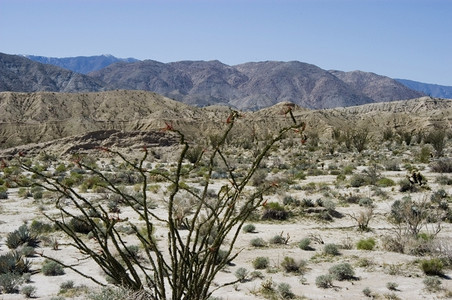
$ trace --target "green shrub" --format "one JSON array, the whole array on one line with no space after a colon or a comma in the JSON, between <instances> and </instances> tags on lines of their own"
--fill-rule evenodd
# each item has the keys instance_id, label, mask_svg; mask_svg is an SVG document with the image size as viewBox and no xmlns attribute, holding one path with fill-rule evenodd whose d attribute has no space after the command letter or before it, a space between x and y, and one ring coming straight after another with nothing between
<instances>
[{"instance_id":1,"label":"green shrub","mask_svg":"<svg viewBox=\"0 0 452 300\"><path fill-rule=\"evenodd\" d=\"M69 225L72 229L74 231L78 233L87 234L93 229L93 228L89 221L83 216L77 216L79 217L74 217L69 221Z\"/></svg>"},{"instance_id":2,"label":"green shrub","mask_svg":"<svg viewBox=\"0 0 452 300\"><path fill-rule=\"evenodd\" d=\"M367 238L369 239L362 239L358 241L357 245L357 249L360 250L373 250L376 244L375 239L371 238Z\"/></svg>"},{"instance_id":3,"label":"green shrub","mask_svg":"<svg viewBox=\"0 0 452 300\"><path fill-rule=\"evenodd\" d=\"M22 274L30 271L30 267L31 263L27 260L23 258L23 257L20 253L16 252L12 252L2 255L0 255L0 274L13 273L20 275L22 275Z\"/></svg>"},{"instance_id":4,"label":"green shrub","mask_svg":"<svg viewBox=\"0 0 452 300\"><path fill-rule=\"evenodd\" d=\"M242 230L246 233L250 233L255 232L256 228L257 227L253 224L245 224L247 225L243 226Z\"/></svg>"},{"instance_id":5,"label":"green shrub","mask_svg":"<svg viewBox=\"0 0 452 300\"><path fill-rule=\"evenodd\" d=\"M293 258L289 257L286 256L281 263L281 267L288 273L304 273L306 269L307 262L303 260L295 261Z\"/></svg>"},{"instance_id":6,"label":"green shrub","mask_svg":"<svg viewBox=\"0 0 452 300\"><path fill-rule=\"evenodd\" d=\"M359 187L364 186L369 184L369 182L367 178L361 174L354 174L350 179L350 185L353 187Z\"/></svg>"},{"instance_id":7,"label":"green shrub","mask_svg":"<svg viewBox=\"0 0 452 300\"><path fill-rule=\"evenodd\" d=\"M46 276L55 276L62 275L65 273L63 267L58 263L54 261L49 260L45 260L43 264L41 269L42 273Z\"/></svg>"},{"instance_id":8,"label":"green shrub","mask_svg":"<svg viewBox=\"0 0 452 300\"><path fill-rule=\"evenodd\" d=\"M429 291L433 292L437 291L441 289L441 281L438 277L428 276L423 281L425 288Z\"/></svg>"},{"instance_id":9,"label":"green shrub","mask_svg":"<svg viewBox=\"0 0 452 300\"><path fill-rule=\"evenodd\" d=\"M433 259L427 259L421 260L420 265L420 267L425 274L428 275L432 276L437 275L443 275L443 271L444 265L442 261L440 259L436 258L431 258Z\"/></svg>"},{"instance_id":10,"label":"green shrub","mask_svg":"<svg viewBox=\"0 0 452 300\"><path fill-rule=\"evenodd\" d=\"M31 285L26 285L22 287L20 291L26 298L30 298L34 297L34 296L36 292L36 287Z\"/></svg>"},{"instance_id":11,"label":"green shrub","mask_svg":"<svg viewBox=\"0 0 452 300\"><path fill-rule=\"evenodd\" d=\"M70 280L63 282L60 284L60 291L58 292L62 293L65 293L66 291L71 289L74 288L74 281Z\"/></svg>"},{"instance_id":12,"label":"green shrub","mask_svg":"<svg viewBox=\"0 0 452 300\"><path fill-rule=\"evenodd\" d=\"M21 226L16 230L12 232L7 235L6 245L11 249L15 249L20 246L22 245L26 245L32 247L38 247L40 242L36 235L30 233L26 224L25 224Z\"/></svg>"},{"instance_id":13,"label":"green shrub","mask_svg":"<svg viewBox=\"0 0 452 300\"><path fill-rule=\"evenodd\" d=\"M324 254L336 256L340 254L338 246L335 244L330 243L325 245L323 250Z\"/></svg>"},{"instance_id":14,"label":"green shrub","mask_svg":"<svg viewBox=\"0 0 452 300\"><path fill-rule=\"evenodd\" d=\"M310 245L311 241L311 239L307 238L302 239L299 243L298 246L298 247L303 250L309 251L314 250Z\"/></svg>"},{"instance_id":15,"label":"green shrub","mask_svg":"<svg viewBox=\"0 0 452 300\"><path fill-rule=\"evenodd\" d=\"M452 173L452 159L450 158L442 158L431 163L430 166L432 172L439 173Z\"/></svg>"},{"instance_id":16,"label":"green shrub","mask_svg":"<svg viewBox=\"0 0 452 300\"><path fill-rule=\"evenodd\" d=\"M241 267L237 269L234 274L239 281L242 282L246 281L247 277L249 273L247 269L243 267Z\"/></svg>"},{"instance_id":17,"label":"green shrub","mask_svg":"<svg viewBox=\"0 0 452 300\"><path fill-rule=\"evenodd\" d=\"M335 279L340 281L354 279L355 272L354 271L352 266L348 263L342 263L332 266L329 270L329 272L334 278Z\"/></svg>"},{"instance_id":18,"label":"green shrub","mask_svg":"<svg viewBox=\"0 0 452 300\"><path fill-rule=\"evenodd\" d=\"M23 281L22 277L18 274L14 273L3 273L5 274L0 274L0 290L4 293L17 293L20 285L24 282Z\"/></svg>"},{"instance_id":19,"label":"green shrub","mask_svg":"<svg viewBox=\"0 0 452 300\"><path fill-rule=\"evenodd\" d=\"M255 269L266 269L269 265L269 258L267 257L257 257L253 260L252 264Z\"/></svg>"},{"instance_id":20,"label":"green shrub","mask_svg":"<svg viewBox=\"0 0 452 300\"><path fill-rule=\"evenodd\" d=\"M384 178L379 179L377 182L377 186L382 187L390 187L395 185L395 183L392 179L384 177Z\"/></svg>"},{"instance_id":21,"label":"green shrub","mask_svg":"<svg viewBox=\"0 0 452 300\"><path fill-rule=\"evenodd\" d=\"M398 284L394 282L387 282L386 285L386 287L390 290L396 291L398 288Z\"/></svg>"},{"instance_id":22,"label":"green shrub","mask_svg":"<svg viewBox=\"0 0 452 300\"><path fill-rule=\"evenodd\" d=\"M288 238L283 237L282 234L277 234L279 235L275 235L269 240L270 244L287 244Z\"/></svg>"},{"instance_id":23,"label":"green shrub","mask_svg":"<svg viewBox=\"0 0 452 300\"><path fill-rule=\"evenodd\" d=\"M291 290L291 286L287 283L280 283L277 288L278 292L280 295L282 299L292 299L296 296L295 295Z\"/></svg>"},{"instance_id":24,"label":"green shrub","mask_svg":"<svg viewBox=\"0 0 452 300\"><path fill-rule=\"evenodd\" d=\"M327 288L332 287L332 283L333 279L332 275L328 274L324 275L321 275L316 277L315 282L316 286L320 288Z\"/></svg>"},{"instance_id":25,"label":"green shrub","mask_svg":"<svg viewBox=\"0 0 452 300\"><path fill-rule=\"evenodd\" d=\"M255 247L265 247L267 245L264 239L260 238L255 238L250 241L250 244Z\"/></svg>"},{"instance_id":26,"label":"green shrub","mask_svg":"<svg viewBox=\"0 0 452 300\"><path fill-rule=\"evenodd\" d=\"M264 220L270 220L268 219L275 220L286 220L290 214L285 210L286 209L277 202L270 202L265 205L265 209L262 218Z\"/></svg>"},{"instance_id":27,"label":"green shrub","mask_svg":"<svg viewBox=\"0 0 452 300\"><path fill-rule=\"evenodd\" d=\"M367 297L371 297L373 298L371 289L369 287L365 287L362 291L365 296Z\"/></svg>"}]
</instances>

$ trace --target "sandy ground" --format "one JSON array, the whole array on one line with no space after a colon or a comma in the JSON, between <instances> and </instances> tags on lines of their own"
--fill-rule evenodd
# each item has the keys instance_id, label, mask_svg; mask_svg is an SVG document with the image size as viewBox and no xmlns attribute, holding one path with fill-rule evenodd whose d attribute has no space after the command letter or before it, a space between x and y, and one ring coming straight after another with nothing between
<instances>
[{"instance_id":1,"label":"sandy ground","mask_svg":"<svg viewBox=\"0 0 452 300\"><path fill-rule=\"evenodd\" d=\"M366 299L362 291L366 286L381 299L388 299L390 294L395 294L401 299L444 299L444 292L433 293L425 290L423 282L425 276L414 262L420 257L384 251L381 240L384 235L389 233L391 226L386 220L392 201L399 199L405 195L397 192L398 186L382 189L388 192L389 198L385 200L377 199L374 219L370 221L371 232L359 232L356 228L356 222L346 214L359 213L362 208L357 205L339 206L335 208L345 216L330 222L323 222L310 218L296 216L284 222L271 221L267 222L261 221L253 222L256 226L256 233L242 233L235 247L242 252L234 261L234 265L228 267L217 277L216 282L220 283L235 279L234 272L242 266L252 272L252 260L259 256L269 257L272 266L278 268L285 256L306 260L308 269L306 273L302 275L287 273L281 270L274 272L263 270L264 279L255 279L219 290L213 295L226 299L264 299L259 292L262 281L271 278L276 284L284 282L290 284L294 295L311 299ZM34 219L43 219L42 214L32 198L23 199L17 196L17 189L9 189L9 199L0 200L0 255L8 252L5 242L7 233L15 230L21 225ZM64 275L52 277L45 276L39 272L31 276L31 284L37 288L36 299L48 299L58 294L60 283L73 279L76 286L84 285L95 288L96 284L66 268ZM80 261L80 254L73 248L64 244L64 236L58 232L61 245L57 251L44 246L36 250L69 263L79 263L80 270L104 281L99 268L88 260ZM316 277L328 273L328 269L333 265L342 262L348 262L354 266L357 280L349 281L333 281L334 287L326 289L318 288L315 284ZM321 256L324 244L312 243L313 251L306 251L298 248L298 243L301 239L313 235L321 237L325 244L332 243L340 245L346 243L354 245L352 250L340 249L341 255L334 257ZM272 237L280 233L291 236L287 245L271 245L261 248L251 247L250 240L259 237L267 241ZM376 251L356 250L356 241L373 236L377 241ZM336 176L324 175L310 177L299 182L302 186L309 182L324 182L332 187ZM291 190L286 193L298 199L309 198L314 200L321 197L321 194L312 194L298 190ZM439 236L452 245L452 224L444 223ZM339 191L344 194L352 192L364 195L371 194L369 187L353 188L342 187ZM445 278L441 279L443 288L452 290L452 271L447 268ZM405 176L406 172L385 172L383 175L396 181ZM33 270L39 270L44 258L36 256L31 258ZM1 294L0 299L26 299L21 294ZM359 267L356 262L365 257L373 264L367 267ZM424 172L430 179L430 186L433 191L439 188L433 181L435 174ZM390 281L398 284L397 290L391 291L385 286ZM410 194L413 199L420 199L430 192ZM157 230L156 237L163 240L165 236L163 231ZM397 266L398 272L395 276L390 274L391 266ZM268 197L270 201L279 201L282 197L276 195ZM452 194L452 186L442 186L450 194ZM159 205L157 212L165 214L163 205Z\"/></svg>"}]
</instances>

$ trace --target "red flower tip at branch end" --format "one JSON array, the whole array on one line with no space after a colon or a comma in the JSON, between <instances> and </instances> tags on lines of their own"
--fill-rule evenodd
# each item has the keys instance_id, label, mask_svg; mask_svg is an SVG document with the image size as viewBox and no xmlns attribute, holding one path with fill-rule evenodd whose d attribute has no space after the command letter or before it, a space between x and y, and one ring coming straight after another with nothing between
<instances>
[{"instance_id":1,"label":"red flower tip at branch end","mask_svg":"<svg viewBox=\"0 0 452 300\"><path fill-rule=\"evenodd\" d=\"M100 147L96 147L96 149L101 150L99 151L110 152L110 150L106 147L98 146Z\"/></svg>"},{"instance_id":2,"label":"red flower tip at branch end","mask_svg":"<svg viewBox=\"0 0 452 300\"><path fill-rule=\"evenodd\" d=\"M172 126L173 125L167 122L165 122L165 126L166 125L162 130L163 131L174 131L174 127Z\"/></svg>"},{"instance_id":3,"label":"red flower tip at branch end","mask_svg":"<svg viewBox=\"0 0 452 300\"><path fill-rule=\"evenodd\" d=\"M3 169L7 167L8 167L8 166L5 160L3 158L1 161L0 168Z\"/></svg>"},{"instance_id":4,"label":"red flower tip at branch end","mask_svg":"<svg viewBox=\"0 0 452 300\"><path fill-rule=\"evenodd\" d=\"M267 205L268 200L265 200L262 204L263 207L266 207Z\"/></svg>"}]
</instances>

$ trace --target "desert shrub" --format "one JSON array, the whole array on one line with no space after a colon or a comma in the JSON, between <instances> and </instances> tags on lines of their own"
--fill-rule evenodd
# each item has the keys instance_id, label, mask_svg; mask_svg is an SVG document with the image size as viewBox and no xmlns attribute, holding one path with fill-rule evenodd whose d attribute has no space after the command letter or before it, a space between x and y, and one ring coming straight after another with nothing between
<instances>
[{"instance_id":1,"label":"desert shrub","mask_svg":"<svg viewBox=\"0 0 452 300\"><path fill-rule=\"evenodd\" d=\"M75 232L84 234L88 234L89 232L93 230L93 227L88 219L84 216L76 216L78 217L74 217L69 221L69 225L71 229Z\"/></svg>"},{"instance_id":2,"label":"desert shrub","mask_svg":"<svg viewBox=\"0 0 452 300\"><path fill-rule=\"evenodd\" d=\"M104 287L100 289L87 294L87 298L90 300L114 300L133 299L140 300L140 297L135 297L138 295L134 295L134 293L124 288L120 287ZM141 299L143 300L146 298L142 297Z\"/></svg>"},{"instance_id":3,"label":"desert shrub","mask_svg":"<svg viewBox=\"0 0 452 300\"><path fill-rule=\"evenodd\" d=\"M283 203L284 205L288 205L299 206L301 204L300 200L296 199L292 196L285 196L283 199Z\"/></svg>"},{"instance_id":4,"label":"desert shrub","mask_svg":"<svg viewBox=\"0 0 452 300\"><path fill-rule=\"evenodd\" d=\"M234 274L239 281L242 282L246 281L247 277L249 273L247 269L243 267L241 267L237 269Z\"/></svg>"},{"instance_id":5,"label":"desert shrub","mask_svg":"<svg viewBox=\"0 0 452 300\"><path fill-rule=\"evenodd\" d=\"M420 267L423 272L427 275L433 276L436 275L443 275L443 271L444 265L440 258L433 258L431 259L425 259L420 261Z\"/></svg>"},{"instance_id":6,"label":"desert shrub","mask_svg":"<svg viewBox=\"0 0 452 300\"><path fill-rule=\"evenodd\" d=\"M438 277L432 276L427 276L423 281L423 283L425 287L428 291L434 292L440 290L441 288L441 281Z\"/></svg>"},{"instance_id":7,"label":"desert shrub","mask_svg":"<svg viewBox=\"0 0 452 300\"><path fill-rule=\"evenodd\" d=\"M252 264L255 269L265 269L269 266L269 262L270 262L268 257L257 257L253 260Z\"/></svg>"},{"instance_id":8,"label":"desert shrub","mask_svg":"<svg viewBox=\"0 0 452 300\"><path fill-rule=\"evenodd\" d=\"M71 289L74 288L74 281L70 280L66 281L65 281L60 284L60 291L58 292L62 293L65 293L66 291Z\"/></svg>"},{"instance_id":9,"label":"desert shrub","mask_svg":"<svg viewBox=\"0 0 452 300\"><path fill-rule=\"evenodd\" d=\"M436 182L441 185L452 185L452 177L450 177L443 175L441 175L436 177Z\"/></svg>"},{"instance_id":10,"label":"desert shrub","mask_svg":"<svg viewBox=\"0 0 452 300\"><path fill-rule=\"evenodd\" d=\"M31 285L24 285L20 290L21 294L23 294L26 298L30 298L34 297L34 296L36 292L36 287Z\"/></svg>"},{"instance_id":11,"label":"desert shrub","mask_svg":"<svg viewBox=\"0 0 452 300\"><path fill-rule=\"evenodd\" d=\"M396 159L392 159L385 162L384 165L385 170L390 171L399 171L401 170L400 165L400 161Z\"/></svg>"},{"instance_id":12,"label":"desert shrub","mask_svg":"<svg viewBox=\"0 0 452 300\"><path fill-rule=\"evenodd\" d=\"M331 274L334 278L335 279L340 281L354 279L354 277L355 273L352 266L348 263L343 263L332 266L329 270L329 274Z\"/></svg>"},{"instance_id":13,"label":"desert shrub","mask_svg":"<svg viewBox=\"0 0 452 300\"><path fill-rule=\"evenodd\" d=\"M295 296L296 295L292 292L291 287L288 283L279 283L277 287L278 292L280 295L282 299L293 299Z\"/></svg>"},{"instance_id":14,"label":"desert shrub","mask_svg":"<svg viewBox=\"0 0 452 300\"><path fill-rule=\"evenodd\" d=\"M357 249L360 250L373 250L376 244L375 239L371 238L367 238L369 239L362 239L357 242Z\"/></svg>"},{"instance_id":15,"label":"desert shrub","mask_svg":"<svg viewBox=\"0 0 452 300\"><path fill-rule=\"evenodd\" d=\"M255 232L256 228L257 227L253 224L245 224L247 225L243 226L242 230L247 233L250 233Z\"/></svg>"},{"instance_id":16,"label":"desert shrub","mask_svg":"<svg viewBox=\"0 0 452 300\"><path fill-rule=\"evenodd\" d=\"M420 150L416 155L417 160L422 163L428 163L432 155L431 148L431 147L427 145L423 145Z\"/></svg>"},{"instance_id":17,"label":"desert shrub","mask_svg":"<svg viewBox=\"0 0 452 300\"><path fill-rule=\"evenodd\" d=\"M326 275L321 275L316 277L315 282L316 286L320 288L327 288L332 287L333 276L329 274L324 274Z\"/></svg>"},{"instance_id":18,"label":"desert shrub","mask_svg":"<svg viewBox=\"0 0 452 300\"><path fill-rule=\"evenodd\" d=\"M401 179L398 183L400 187L399 186L399 191L402 192L416 192L420 189L419 188L417 185L413 184L408 180L410 179L405 178L403 179Z\"/></svg>"},{"instance_id":19,"label":"desert shrub","mask_svg":"<svg viewBox=\"0 0 452 300\"><path fill-rule=\"evenodd\" d=\"M49 299L51 300L65 300L66 298L62 296L54 296Z\"/></svg>"},{"instance_id":20,"label":"desert shrub","mask_svg":"<svg viewBox=\"0 0 452 300\"><path fill-rule=\"evenodd\" d=\"M31 263L27 260L23 258L23 257L20 253L16 252L10 252L3 255L0 255L0 274L13 273L20 275L30 271L30 267Z\"/></svg>"},{"instance_id":21,"label":"desert shrub","mask_svg":"<svg viewBox=\"0 0 452 300\"><path fill-rule=\"evenodd\" d=\"M288 234L285 238L283 235L283 232L279 233L281 234L275 235L269 240L270 244L287 244L290 238L290 237Z\"/></svg>"},{"instance_id":22,"label":"desert shrub","mask_svg":"<svg viewBox=\"0 0 452 300\"><path fill-rule=\"evenodd\" d=\"M393 290L394 291L398 289L398 284L394 282L388 282L387 281L386 286L389 290Z\"/></svg>"},{"instance_id":23,"label":"desert shrub","mask_svg":"<svg viewBox=\"0 0 452 300\"><path fill-rule=\"evenodd\" d=\"M303 199L302 200L300 206L305 208L308 207L314 207L315 205L313 201L311 200L313 199L305 198Z\"/></svg>"},{"instance_id":24,"label":"desert shrub","mask_svg":"<svg viewBox=\"0 0 452 300\"><path fill-rule=\"evenodd\" d=\"M425 143L431 144L435 151L435 155L438 157L442 156L446 145L446 132L443 130L435 130L430 132L426 135L424 139Z\"/></svg>"},{"instance_id":25,"label":"desert shrub","mask_svg":"<svg viewBox=\"0 0 452 300\"><path fill-rule=\"evenodd\" d=\"M429 165L431 169L432 172L439 173L452 173L452 159L450 158L442 158L433 162Z\"/></svg>"},{"instance_id":26,"label":"desert shrub","mask_svg":"<svg viewBox=\"0 0 452 300\"><path fill-rule=\"evenodd\" d=\"M139 253L140 249L138 245L128 245L125 250L124 252L128 258L135 259L137 259L139 257Z\"/></svg>"},{"instance_id":27,"label":"desert shrub","mask_svg":"<svg viewBox=\"0 0 452 300\"><path fill-rule=\"evenodd\" d=\"M251 184L254 186L258 186L263 184L268 174L268 171L265 169L258 169L254 174L251 179Z\"/></svg>"},{"instance_id":28,"label":"desert shrub","mask_svg":"<svg viewBox=\"0 0 452 300\"><path fill-rule=\"evenodd\" d=\"M310 238L305 238L303 239L299 242L298 247L303 250L306 250L309 251L314 249L310 246L311 240Z\"/></svg>"},{"instance_id":29,"label":"desert shrub","mask_svg":"<svg viewBox=\"0 0 452 300\"><path fill-rule=\"evenodd\" d=\"M385 177L380 179L377 182L377 186L382 187L390 187L395 185L395 184L394 180Z\"/></svg>"},{"instance_id":30,"label":"desert shrub","mask_svg":"<svg viewBox=\"0 0 452 300\"><path fill-rule=\"evenodd\" d=\"M40 242L36 235L32 234L29 230L26 224L24 224L21 226L16 230L12 232L7 235L6 245L11 249L15 249L20 246L22 245L26 245L32 247L38 247Z\"/></svg>"},{"instance_id":31,"label":"desert shrub","mask_svg":"<svg viewBox=\"0 0 452 300\"><path fill-rule=\"evenodd\" d=\"M5 274L0 274L0 290L4 293L17 293L20 285L24 282L23 281L22 277L18 274L14 273L3 273Z\"/></svg>"},{"instance_id":32,"label":"desert shrub","mask_svg":"<svg viewBox=\"0 0 452 300\"><path fill-rule=\"evenodd\" d=\"M372 292L370 288L369 287L365 287L362 291L365 296L368 297L373 298Z\"/></svg>"},{"instance_id":33,"label":"desert shrub","mask_svg":"<svg viewBox=\"0 0 452 300\"><path fill-rule=\"evenodd\" d=\"M350 185L353 187L359 187L364 186L369 184L369 182L368 178L367 178L361 174L354 174L350 179Z\"/></svg>"},{"instance_id":34,"label":"desert shrub","mask_svg":"<svg viewBox=\"0 0 452 300\"><path fill-rule=\"evenodd\" d=\"M368 207L373 207L373 200L370 198L367 197L359 199L359 203L358 201L359 206Z\"/></svg>"},{"instance_id":35,"label":"desert shrub","mask_svg":"<svg viewBox=\"0 0 452 300\"><path fill-rule=\"evenodd\" d=\"M263 213L262 219L265 220L270 220L268 219L277 220L286 220L290 214L285 210L286 209L277 202L270 202L265 205L265 209Z\"/></svg>"},{"instance_id":36,"label":"desert shrub","mask_svg":"<svg viewBox=\"0 0 452 300\"><path fill-rule=\"evenodd\" d=\"M335 244L330 243L325 245L323 250L324 254L335 256L339 255L340 254L338 246Z\"/></svg>"},{"instance_id":37,"label":"desert shrub","mask_svg":"<svg viewBox=\"0 0 452 300\"><path fill-rule=\"evenodd\" d=\"M303 260L296 261L295 259L286 256L281 263L281 267L288 273L304 273L304 272L306 269L307 262Z\"/></svg>"},{"instance_id":38,"label":"desert shrub","mask_svg":"<svg viewBox=\"0 0 452 300\"><path fill-rule=\"evenodd\" d=\"M57 276L62 275L65 273L63 268L62 265L54 261L48 260L46 259L43 264L41 268L42 273L46 276Z\"/></svg>"},{"instance_id":39,"label":"desert shrub","mask_svg":"<svg viewBox=\"0 0 452 300\"><path fill-rule=\"evenodd\" d=\"M250 241L250 244L255 247L263 247L267 246L267 245L264 239L260 238L255 238Z\"/></svg>"},{"instance_id":40,"label":"desert shrub","mask_svg":"<svg viewBox=\"0 0 452 300\"><path fill-rule=\"evenodd\" d=\"M55 228L50 224L42 222L38 220L33 220L31 223L29 228L31 233L38 234L48 233L54 231Z\"/></svg>"}]
</instances>

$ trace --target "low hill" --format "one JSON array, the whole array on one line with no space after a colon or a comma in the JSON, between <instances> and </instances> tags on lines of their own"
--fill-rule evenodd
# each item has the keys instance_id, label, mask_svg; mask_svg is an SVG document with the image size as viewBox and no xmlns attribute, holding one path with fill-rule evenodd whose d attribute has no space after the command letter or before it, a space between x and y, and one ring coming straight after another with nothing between
<instances>
[{"instance_id":1,"label":"low hill","mask_svg":"<svg viewBox=\"0 0 452 300\"><path fill-rule=\"evenodd\" d=\"M94 93L51 93L47 92L29 93L0 92L0 134L0 148L8 148L28 144L46 142L87 134L91 132L107 132L111 130L115 132L163 132L166 127L171 126L185 133L189 140L202 139L206 141L225 127L230 110L223 106L212 106L203 108L193 107L151 92L122 90ZM381 136L384 128L415 130L428 130L434 126L448 126L452 121L452 100L436 99L427 97L410 100L370 104L344 108L309 110L293 105L295 117L307 122L307 134L318 133L322 138L329 139L334 128L344 129L351 128L366 127L377 136ZM235 129L234 135L238 141L252 133L262 139L276 129L288 124L291 120L284 113L287 109L287 102L278 104L255 112L244 112ZM97 139L106 139L102 133Z\"/></svg>"}]
</instances>

